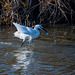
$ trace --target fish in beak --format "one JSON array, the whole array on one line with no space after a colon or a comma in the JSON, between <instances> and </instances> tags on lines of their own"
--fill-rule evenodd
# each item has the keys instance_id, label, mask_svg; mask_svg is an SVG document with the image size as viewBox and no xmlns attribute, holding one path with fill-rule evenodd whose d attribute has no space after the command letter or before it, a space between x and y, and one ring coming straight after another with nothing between
<instances>
[{"instance_id":1,"label":"fish in beak","mask_svg":"<svg viewBox=\"0 0 75 75\"><path fill-rule=\"evenodd\" d=\"M41 29L46 32L46 37L48 34L48 33L42 26Z\"/></svg>"}]
</instances>

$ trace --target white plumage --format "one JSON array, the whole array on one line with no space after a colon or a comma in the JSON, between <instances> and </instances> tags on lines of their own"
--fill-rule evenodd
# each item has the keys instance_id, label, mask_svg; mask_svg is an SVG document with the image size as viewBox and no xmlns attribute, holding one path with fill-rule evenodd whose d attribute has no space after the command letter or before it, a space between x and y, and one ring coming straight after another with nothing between
<instances>
[{"instance_id":1,"label":"white plumage","mask_svg":"<svg viewBox=\"0 0 75 75\"><path fill-rule=\"evenodd\" d=\"M29 40L29 43L31 43L32 39L38 38L40 34L40 31L37 29L41 29L45 31L47 36L48 32L40 25L35 25L34 30L33 28L24 26L17 23L14 23L13 21L13 23L15 26L17 30L14 34L16 38L17 37L21 39L23 39L22 45L20 46L22 46L27 39Z\"/></svg>"}]
</instances>

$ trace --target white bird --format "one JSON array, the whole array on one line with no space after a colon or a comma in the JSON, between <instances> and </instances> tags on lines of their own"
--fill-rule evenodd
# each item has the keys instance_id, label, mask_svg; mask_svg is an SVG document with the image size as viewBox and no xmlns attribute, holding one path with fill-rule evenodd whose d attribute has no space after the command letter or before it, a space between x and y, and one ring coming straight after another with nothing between
<instances>
[{"instance_id":1,"label":"white bird","mask_svg":"<svg viewBox=\"0 0 75 75\"><path fill-rule=\"evenodd\" d=\"M33 28L24 26L17 23L14 23L13 21L13 23L17 29L17 30L14 34L14 36L19 38L22 39L23 39L23 41L21 45L21 47L28 38L30 44L32 40L33 39L38 38L40 34L40 31L38 29L44 30L46 33L47 36L48 34L48 33L42 26L38 24L39 25L35 25L34 30Z\"/></svg>"}]
</instances>

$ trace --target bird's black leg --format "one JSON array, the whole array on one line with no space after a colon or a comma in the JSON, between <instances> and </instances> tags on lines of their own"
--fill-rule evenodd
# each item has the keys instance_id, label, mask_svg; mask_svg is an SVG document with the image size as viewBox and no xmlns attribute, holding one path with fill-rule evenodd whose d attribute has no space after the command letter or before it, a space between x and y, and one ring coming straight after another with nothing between
<instances>
[{"instance_id":1,"label":"bird's black leg","mask_svg":"<svg viewBox=\"0 0 75 75\"><path fill-rule=\"evenodd\" d=\"M21 45L21 48L22 46L25 42L24 40Z\"/></svg>"}]
</instances>

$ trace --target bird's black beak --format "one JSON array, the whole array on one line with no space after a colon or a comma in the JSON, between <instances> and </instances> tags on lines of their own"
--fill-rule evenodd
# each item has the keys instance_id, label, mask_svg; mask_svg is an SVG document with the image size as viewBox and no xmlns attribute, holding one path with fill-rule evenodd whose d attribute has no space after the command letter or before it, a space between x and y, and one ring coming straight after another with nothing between
<instances>
[{"instance_id":1,"label":"bird's black beak","mask_svg":"<svg viewBox=\"0 0 75 75\"><path fill-rule=\"evenodd\" d=\"M41 29L46 32L46 35L48 35L48 32L42 27Z\"/></svg>"}]
</instances>

